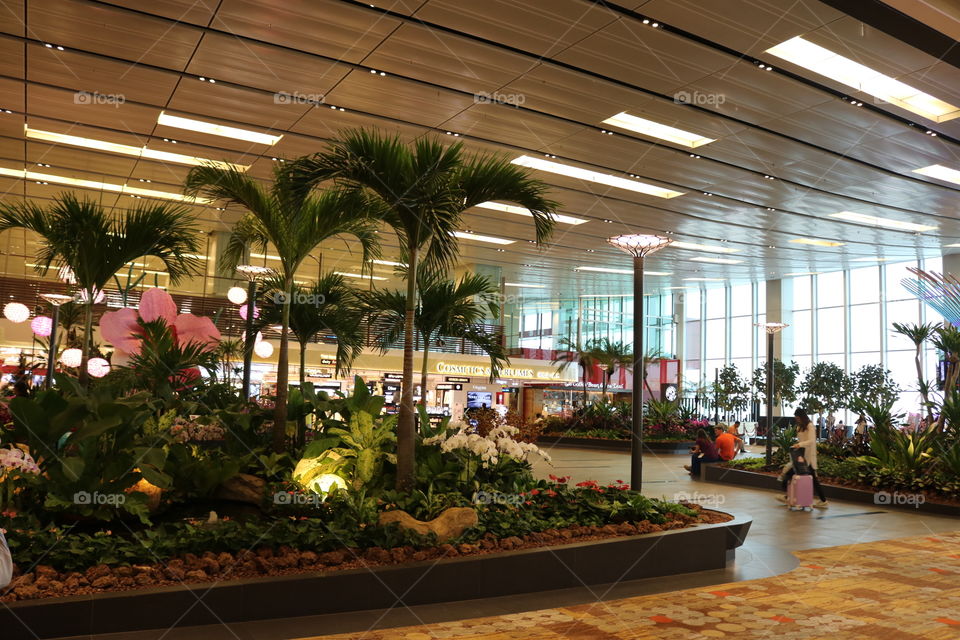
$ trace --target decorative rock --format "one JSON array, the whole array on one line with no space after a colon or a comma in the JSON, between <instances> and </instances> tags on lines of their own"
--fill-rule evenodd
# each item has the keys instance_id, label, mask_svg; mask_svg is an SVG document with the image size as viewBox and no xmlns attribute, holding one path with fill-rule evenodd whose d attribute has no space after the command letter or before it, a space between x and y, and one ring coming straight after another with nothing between
<instances>
[{"instance_id":1,"label":"decorative rock","mask_svg":"<svg viewBox=\"0 0 960 640\"><path fill-rule=\"evenodd\" d=\"M91 587L101 589L106 589L111 588L117 585L117 580L114 576L110 575L105 575L95 579L91 583Z\"/></svg>"},{"instance_id":2,"label":"decorative rock","mask_svg":"<svg viewBox=\"0 0 960 640\"><path fill-rule=\"evenodd\" d=\"M319 555L319 560L323 565L333 566L342 564L348 558L347 554L343 551L336 550L336 551L325 552Z\"/></svg>"},{"instance_id":3,"label":"decorative rock","mask_svg":"<svg viewBox=\"0 0 960 640\"><path fill-rule=\"evenodd\" d=\"M438 540L442 542L460 537L464 531L478 524L478 516L474 509L466 507L454 507L446 510L436 518L427 522L419 521L404 511L400 510L382 512L379 517L379 522L381 526L393 523L422 535L435 534Z\"/></svg>"},{"instance_id":4,"label":"decorative rock","mask_svg":"<svg viewBox=\"0 0 960 640\"><path fill-rule=\"evenodd\" d=\"M249 503L257 506L261 505L264 499L265 481L261 478L248 474L241 473L234 476L227 480L217 489L216 497L220 499Z\"/></svg>"}]
</instances>

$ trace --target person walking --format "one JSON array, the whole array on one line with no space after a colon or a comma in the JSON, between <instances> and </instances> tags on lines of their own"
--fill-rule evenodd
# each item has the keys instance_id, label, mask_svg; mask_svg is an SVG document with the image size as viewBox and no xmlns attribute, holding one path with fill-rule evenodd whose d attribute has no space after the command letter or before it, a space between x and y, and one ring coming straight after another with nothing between
<instances>
[{"instance_id":1,"label":"person walking","mask_svg":"<svg viewBox=\"0 0 960 640\"><path fill-rule=\"evenodd\" d=\"M795 412L795 418L798 442L791 446L795 448L802 448L804 460L809 468L809 472L812 477L814 490L819 498L813 507L824 509L829 507L822 487L819 482L817 474L817 440L815 428L805 410L798 408ZM786 503L787 499L786 490L791 479L797 473L793 466L785 470L780 484L785 494L776 498L780 501Z\"/></svg>"}]
</instances>

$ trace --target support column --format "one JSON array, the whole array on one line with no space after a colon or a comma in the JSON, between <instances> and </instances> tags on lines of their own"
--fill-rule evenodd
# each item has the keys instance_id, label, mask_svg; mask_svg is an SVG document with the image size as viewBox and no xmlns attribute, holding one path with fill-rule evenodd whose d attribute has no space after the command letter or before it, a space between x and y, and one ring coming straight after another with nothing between
<instances>
[{"instance_id":1,"label":"support column","mask_svg":"<svg viewBox=\"0 0 960 640\"><path fill-rule=\"evenodd\" d=\"M774 358L788 363L794 356L793 337L792 329L793 321L792 305L793 295L793 286L791 280L768 280L765 287L766 297L766 322L770 323L777 322L787 323L791 326L783 330L777 337L774 348ZM766 338L761 329L760 336L762 343L759 353L766 353Z\"/></svg>"},{"instance_id":2,"label":"support column","mask_svg":"<svg viewBox=\"0 0 960 640\"><path fill-rule=\"evenodd\" d=\"M230 236L230 232L224 231L215 231L211 233L208 252L208 258L206 262L206 275L210 283L206 295L214 297L224 297L230 287L236 286L236 274L232 272L227 272L222 269L222 256Z\"/></svg>"}]
</instances>

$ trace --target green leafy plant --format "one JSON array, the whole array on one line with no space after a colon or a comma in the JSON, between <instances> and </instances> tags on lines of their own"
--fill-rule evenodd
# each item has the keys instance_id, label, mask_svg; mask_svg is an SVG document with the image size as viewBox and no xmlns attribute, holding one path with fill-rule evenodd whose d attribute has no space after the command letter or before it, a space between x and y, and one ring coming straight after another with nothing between
<instances>
[{"instance_id":1,"label":"green leafy plant","mask_svg":"<svg viewBox=\"0 0 960 640\"><path fill-rule=\"evenodd\" d=\"M921 362L923 345L935 335L937 325L933 323L922 324L906 323L892 323L894 331L910 340L915 346L915 362L918 384L918 390L921 395L923 406L927 411L928 421L932 422L932 409L929 396L929 384L925 379Z\"/></svg>"},{"instance_id":2,"label":"green leafy plant","mask_svg":"<svg viewBox=\"0 0 960 640\"><path fill-rule=\"evenodd\" d=\"M809 412L821 415L834 412L848 404L853 388L853 382L841 367L832 362L824 361L815 364L807 371L799 388L799 392L802 397L801 403Z\"/></svg>"},{"instance_id":3,"label":"green leafy plant","mask_svg":"<svg viewBox=\"0 0 960 640\"><path fill-rule=\"evenodd\" d=\"M727 364L718 371L717 381L713 383L712 390L718 406L722 412L727 413L746 408L749 401L750 386L746 380L741 376L735 364Z\"/></svg>"},{"instance_id":4,"label":"green leafy plant","mask_svg":"<svg viewBox=\"0 0 960 640\"><path fill-rule=\"evenodd\" d=\"M794 361L787 364L779 359L774 359L773 375L774 379L774 404L782 409L785 403L793 404L797 399L797 381L800 371L799 364ZM762 403L766 403L766 381L767 375L766 362L763 365L754 370L752 380L755 397Z\"/></svg>"},{"instance_id":5,"label":"green leafy plant","mask_svg":"<svg viewBox=\"0 0 960 640\"><path fill-rule=\"evenodd\" d=\"M863 403L877 405L882 405L895 402L899 397L900 387L891 377L890 371L879 365L865 365L851 375L852 389L852 395L856 400L850 404Z\"/></svg>"}]
</instances>

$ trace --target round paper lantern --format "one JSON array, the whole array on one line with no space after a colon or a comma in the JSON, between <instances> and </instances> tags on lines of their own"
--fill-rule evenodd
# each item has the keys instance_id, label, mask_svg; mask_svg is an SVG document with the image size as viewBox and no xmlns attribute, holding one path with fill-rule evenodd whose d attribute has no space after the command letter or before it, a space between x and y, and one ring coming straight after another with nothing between
<instances>
[{"instance_id":1,"label":"round paper lantern","mask_svg":"<svg viewBox=\"0 0 960 640\"><path fill-rule=\"evenodd\" d=\"M237 305L243 305L247 300L247 291L241 287L231 287L227 293L227 297L230 302Z\"/></svg>"},{"instance_id":2,"label":"round paper lantern","mask_svg":"<svg viewBox=\"0 0 960 640\"><path fill-rule=\"evenodd\" d=\"M245 305L240 307L238 312L241 319L246 320L247 318L247 306ZM260 309L254 305L254 318L258 318L260 314Z\"/></svg>"},{"instance_id":3,"label":"round paper lantern","mask_svg":"<svg viewBox=\"0 0 960 640\"><path fill-rule=\"evenodd\" d=\"M262 358L269 358L273 354L274 350L272 343L266 341L262 341L255 344L254 349L255 354Z\"/></svg>"},{"instance_id":4,"label":"round paper lantern","mask_svg":"<svg viewBox=\"0 0 960 640\"><path fill-rule=\"evenodd\" d=\"M20 323L25 321L29 318L30 314L29 308L25 304L14 302L12 302L5 305L3 312L4 316L9 320L15 323Z\"/></svg>"},{"instance_id":5,"label":"round paper lantern","mask_svg":"<svg viewBox=\"0 0 960 640\"><path fill-rule=\"evenodd\" d=\"M82 361L82 350L75 348L71 348L63 351L60 357L60 362L67 367L79 367Z\"/></svg>"},{"instance_id":6,"label":"round paper lantern","mask_svg":"<svg viewBox=\"0 0 960 640\"><path fill-rule=\"evenodd\" d=\"M347 491L347 486L346 481L338 475L328 473L320 475L309 483L309 488L319 494L324 495L337 491Z\"/></svg>"},{"instance_id":7,"label":"round paper lantern","mask_svg":"<svg viewBox=\"0 0 960 640\"><path fill-rule=\"evenodd\" d=\"M87 369L90 375L96 378L104 377L110 370L110 364L106 359L100 358L91 358L88 362Z\"/></svg>"},{"instance_id":8,"label":"round paper lantern","mask_svg":"<svg viewBox=\"0 0 960 640\"><path fill-rule=\"evenodd\" d=\"M52 318L45 316L36 316L31 322L31 328L34 334L41 337L48 337L52 334L53 323Z\"/></svg>"}]
</instances>

